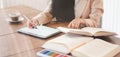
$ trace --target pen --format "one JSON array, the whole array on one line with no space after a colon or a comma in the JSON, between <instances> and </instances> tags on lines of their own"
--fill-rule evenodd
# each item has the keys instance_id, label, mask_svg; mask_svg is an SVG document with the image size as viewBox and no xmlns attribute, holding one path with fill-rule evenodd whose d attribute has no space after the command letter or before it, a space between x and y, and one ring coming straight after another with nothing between
<instances>
[{"instance_id":1,"label":"pen","mask_svg":"<svg viewBox=\"0 0 120 57\"><path fill-rule=\"evenodd\" d=\"M38 26L43 26L43 24L40 24L39 20L37 19Z\"/></svg>"},{"instance_id":2,"label":"pen","mask_svg":"<svg viewBox=\"0 0 120 57\"><path fill-rule=\"evenodd\" d=\"M24 15L23 16L24 18L31 21L29 18ZM38 20L37 19L38 25L40 25ZM35 27L31 27L37 29L36 25Z\"/></svg>"}]
</instances>

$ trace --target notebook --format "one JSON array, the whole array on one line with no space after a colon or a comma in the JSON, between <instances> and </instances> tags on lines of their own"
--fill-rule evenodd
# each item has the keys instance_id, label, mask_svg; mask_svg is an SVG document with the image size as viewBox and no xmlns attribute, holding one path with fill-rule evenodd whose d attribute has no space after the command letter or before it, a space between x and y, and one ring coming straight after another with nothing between
<instances>
[{"instance_id":1,"label":"notebook","mask_svg":"<svg viewBox=\"0 0 120 57\"><path fill-rule=\"evenodd\" d=\"M56 34L60 33L61 32L57 29L45 26L37 26L37 29L31 29L27 27L24 27L18 30L18 32L19 32L30 35L42 38L47 38Z\"/></svg>"}]
</instances>

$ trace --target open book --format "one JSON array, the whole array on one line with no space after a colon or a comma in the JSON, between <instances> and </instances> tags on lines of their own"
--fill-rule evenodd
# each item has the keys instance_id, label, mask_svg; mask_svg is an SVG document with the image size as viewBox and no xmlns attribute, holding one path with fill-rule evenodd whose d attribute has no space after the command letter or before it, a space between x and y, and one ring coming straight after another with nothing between
<instances>
[{"instance_id":1,"label":"open book","mask_svg":"<svg viewBox=\"0 0 120 57\"><path fill-rule=\"evenodd\" d=\"M58 27L59 30L65 33L79 34L81 35L90 36L109 36L116 35L116 33L105 30L101 28L97 28L87 27L80 29L74 29L61 27Z\"/></svg>"},{"instance_id":2,"label":"open book","mask_svg":"<svg viewBox=\"0 0 120 57\"><path fill-rule=\"evenodd\" d=\"M48 41L43 45L42 46L43 48L52 50L60 52L66 54L70 53L74 56L72 57L112 57L116 55L116 54L120 52L120 46L115 44L110 43L100 39L94 39L90 37L84 37L79 35L73 34L65 34L61 36L54 39Z\"/></svg>"}]
</instances>

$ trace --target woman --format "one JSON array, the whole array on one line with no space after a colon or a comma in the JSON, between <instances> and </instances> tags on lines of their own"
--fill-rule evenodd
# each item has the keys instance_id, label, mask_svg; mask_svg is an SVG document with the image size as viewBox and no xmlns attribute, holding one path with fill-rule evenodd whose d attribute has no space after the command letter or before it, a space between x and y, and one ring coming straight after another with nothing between
<instances>
[{"instance_id":1,"label":"woman","mask_svg":"<svg viewBox=\"0 0 120 57\"><path fill-rule=\"evenodd\" d=\"M69 28L80 28L81 26L94 27L99 27L100 25L100 20L103 13L103 0L50 0L50 4L48 6L43 12L39 14L30 21L27 22L28 26L31 28L37 25L38 24L37 19L40 23L45 24L49 22L55 17L56 19L56 21L65 22L70 22L68 25Z\"/></svg>"}]
</instances>

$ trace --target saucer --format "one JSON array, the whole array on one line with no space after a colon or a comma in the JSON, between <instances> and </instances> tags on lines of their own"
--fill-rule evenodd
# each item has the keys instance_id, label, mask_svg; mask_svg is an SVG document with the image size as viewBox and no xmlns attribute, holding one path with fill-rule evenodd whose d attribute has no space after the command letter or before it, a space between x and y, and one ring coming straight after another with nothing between
<instances>
[{"instance_id":1,"label":"saucer","mask_svg":"<svg viewBox=\"0 0 120 57\"><path fill-rule=\"evenodd\" d=\"M7 18L7 21L13 23L22 22L24 19L22 16L18 18L20 19L17 21L13 21L9 18L8 20Z\"/></svg>"}]
</instances>

